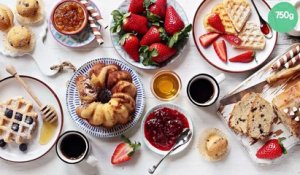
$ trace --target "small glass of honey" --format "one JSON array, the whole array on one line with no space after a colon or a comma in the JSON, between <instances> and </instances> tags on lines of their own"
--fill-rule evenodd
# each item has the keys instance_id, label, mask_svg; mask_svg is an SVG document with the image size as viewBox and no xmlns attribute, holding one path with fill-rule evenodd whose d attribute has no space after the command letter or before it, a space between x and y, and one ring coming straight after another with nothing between
<instances>
[{"instance_id":1,"label":"small glass of honey","mask_svg":"<svg viewBox=\"0 0 300 175\"><path fill-rule=\"evenodd\" d=\"M164 70L157 72L154 76L151 82L151 89L154 96L160 100L164 101L168 101L172 100L177 97L181 89L181 80L180 78L175 72L167 70Z\"/></svg>"}]
</instances>

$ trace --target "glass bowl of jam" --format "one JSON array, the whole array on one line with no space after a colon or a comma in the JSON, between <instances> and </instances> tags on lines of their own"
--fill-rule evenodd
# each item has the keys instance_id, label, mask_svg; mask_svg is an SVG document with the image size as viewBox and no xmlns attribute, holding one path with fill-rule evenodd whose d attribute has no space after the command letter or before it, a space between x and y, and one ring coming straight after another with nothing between
<instances>
[{"instance_id":1,"label":"glass bowl of jam","mask_svg":"<svg viewBox=\"0 0 300 175\"><path fill-rule=\"evenodd\" d=\"M143 135L143 139L148 148L154 152L159 154L164 155L174 146L178 137L185 128L190 128L193 133L193 128L191 119L187 112L178 106L171 104L161 104L152 108L144 117L142 123L142 127L141 127ZM188 145L192 139L190 141L172 153L172 154L176 154L184 150Z\"/></svg>"},{"instance_id":2,"label":"glass bowl of jam","mask_svg":"<svg viewBox=\"0 0 300 175\"><path fill-rule=\"evenodd\" d=\"M66 35L73 35L77 34L83 30L86 26L88 21L88 13L84 5L79 2L80 1L72 0L65 0L58 3L53 10L51 16L52 23L55 29L59 32Z\"/></svg>"},{"instance_id":3,"label":"glass bowl of jam","mask_svg":"<svg viewBox=\"0 0 300 175\"><path fill-rule=\"evenodd\" d=\"M151 82L151 90L155 97L160 100L165 101L170 101L174 99L178 96L182 86L180 77L174 72L172 71L167 70L164 70L157 72L154 76Z\"/></svg>"}]
</instances>

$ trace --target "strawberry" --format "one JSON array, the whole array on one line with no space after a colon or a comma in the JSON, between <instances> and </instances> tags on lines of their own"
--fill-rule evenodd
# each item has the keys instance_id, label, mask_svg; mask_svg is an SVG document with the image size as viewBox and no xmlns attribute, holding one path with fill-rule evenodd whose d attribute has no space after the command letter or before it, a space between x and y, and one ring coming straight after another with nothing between
<instances>
[{"instance_id":1,"label":"strawberry","mask_svg":"<svg viewBox=\"0 0 300 175\"><path fill-rule=\"evenodd\" d=\"M226 45L224 40L220 40L222 41L215 41L213 44L214 49L218 56L223 62L227 62L227 50Z\"/></svg>"},{"instance_id":2,"label":"strawberry","mask_svg":"<svg viewBox=\"0 0 300 175\"><path fill-rule=\"evenodd\" d=\"M241 45L242 41L239 37L233 34L225 34L221 36L231 44L235 46L237 46Z\"/></svg>"},{"instance_id":3,"label":"strawberry","mask_svg":"<svg viewBox=\"0 0 300 175\"><path fill-rule=\"evenodd\" d=\"M180 31L174 34L170 39L168 43L168 46L171 48L175 46L177 44L184 39L186 39L187 38L189 33L192 29L192 25L190 24L184 28Z\"/></svg>"},{"instance_id":4,"label":"strawberry","mask_svg":"<svg viewBox=\"0 0 300 175\"><path fill-rule=\"evenodd\" d=\"M111 27L111 31L114 33L119 33L123 28L123 31L128 32L135 32L141 35L144 35L148 30L148 21L146 17L138 15L131 13L122 13L117 10L114 10L111 14L113 15L113 19L115 23L114 26Z\"/></svg>"},{"instance_id":5,"label":"strawberry","mask_svg":"<svg viewBox=\"0 0 300 175\"><path fill-rule=\"evenodd\" d=\"M148 31L142 38L140 42L140 45L145 45L149 46L154 43L158 43L162 41L166 41L170 39L169 38L165 31L162 27L152 26Z\"/></svg>"},{"instance_id":6,"label":"strawberry","mask_svg":"<svg viewBox=\"0 0 300 175\"><path fill-rule=\"evenodd\" d=\"M207 33L203 35L200 36L199 39L201 45L206 48L207 47L213 43L220 35L219 33L215 33L211 32L213 33Z\"/></svg>"},{"instance_id":7,"label":"strawberry","mask_svg":"<svg viewBox=\"0 0 300 175\"><path fill-rule=\"evenodd\" d=\"M178 14L173 7L174 6L169 6L168 8L167 6L166 12L164 26L166 31L169 35L173 35L178 32L182 30L184 27L185 26L184 23L181 18Z\"/></svg>"},{"instance_id":8,"label":"strawberry","mask_svg":"<svg viewBox=\"0 0 300 175\"><path fill-rule=\"evenodd\" d=\"M144 5L144 0L131 0L129 7L129 10L128 11L135 14L142 14L145 10L144 6L143 3Z\"/></svg>"},{"instance_id":9,"label":"strawberry","mask_svg":"<svg viewBox=\"0 0 300 175\"><path fill-rule=\"evenodd\" d=\"M218 31L222 33L225 33L225 29L222 23L222 21L219 15L219 14L214 13L212 14L208 17L208 24Z\"/></svg>"},{"instance_id":10,"label":"strawberry","mask_svg":"<svg viewBox=\"0 0 300 175\"><path fill-rule=\"evenodd\" d=\"M161 19L164 19L165 17L167 5L167 0L144 0L144 5L147 9L149 13L147 13L148 18L153 18L157 17Z\"/></svg>"},{"instance_id":11,"label":"strawberry","mask_svg":"<svg viewBox=\"0 0 300 175\"><path fill-rule=\"evenodd\" d=\"M114 164L118 164L126 162L130 160L135 152L141 145L140 143L131 143L131 141L123 135L120 137L122 138L124 142L119 144L116 148L111 158L111 163Z\"/></svg>"},{"instance_id":12,"label":"strawberry","mask_svg":"<svg viewBox=\"0 0 300 175\"><path fill-rule=\"evenodd\" d=\"M229 59L230 62L234 62L247 63L252 62L255 57L255 52L253 50L249 50L241 54Z\"/></svg>"},{"instance_id":13,"label":"strawberry","mask_svg":"<svg viewBox=\"0 0 300 175\"><path fill-rule=\"evenodd\" d=\"M140 49L140 53L142 58L143 58L143 64L146 65L157 65L162 63L166 61L176 54L177 50L174 48L170 48L166 45L161 43L153 43L155 44L151 44L150 47L146 46L142 46Z\"/></svg>"},{"instance_id":14,"label":"strawberry","mask_svg":"<svg viewBox=\"0 0 300 175\"><path fill-rule=\"evenodd\" d=\"M136 36L130 33L128 33L123 35L119 42L123 47L124 49L130 56L134 61L139 62L139 46L140 48L139 40Z\"/></svg>"},{"instance_id":15,"label":"strawberry","mask_svg":"<svg viewBox=\"0 0 300 175\"><path fill-rule=\"evenodd\" d=\"M278 139L272 139L268 141L257 151L256 156L257 158L264 159L275 159L281 156L283 155L281 154L285 154L287 153L285 148L283 146L282 141L286 138L280 138Z\"/></svg>"}]
</instances>

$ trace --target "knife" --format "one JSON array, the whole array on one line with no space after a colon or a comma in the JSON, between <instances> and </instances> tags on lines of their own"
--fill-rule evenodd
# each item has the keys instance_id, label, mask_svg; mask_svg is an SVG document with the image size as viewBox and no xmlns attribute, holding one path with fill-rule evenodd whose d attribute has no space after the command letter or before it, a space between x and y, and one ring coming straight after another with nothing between
<instances>
[{"instance_id":1,"label":"knife","mask_svg":"<svg viewBox=\"0 0 300 175\"><path fill-rule=\"evenodd\" d=\"M255 85L236 93L223 98L223 99L220 100L220 104L223 106L230 104L235 103L241 100L242 97L246 94L252 92L257 93L261 93L266 85L271 85L280 80L289 78L298 73L300 73L300 64L290 69L285 69L279 72L275 73L269 77L265 80Z\"/></svg>"}]
</instances>

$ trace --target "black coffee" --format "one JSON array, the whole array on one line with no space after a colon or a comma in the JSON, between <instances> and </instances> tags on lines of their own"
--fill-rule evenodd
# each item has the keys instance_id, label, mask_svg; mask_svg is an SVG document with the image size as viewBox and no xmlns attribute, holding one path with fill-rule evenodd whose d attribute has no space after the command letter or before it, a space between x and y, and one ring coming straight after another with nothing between
<instances>
[{"instance_id":1,"label":"black coffee","mask_svg":"<svg viewBox=\"0 0 300 175\"><path fill-rule=\"evenodd\" d=\"M205 103L209 101L213 97L214 93L214 87L212 83L208 80L204 78L198 78L191 83L190 88L190 95L193 100L198 103Z\"/></svg>"},{"instance_id":2,"label":"black coffee","mask_svg":"<svg viewBox=\"0 0 300 175\"><path fill-rule=\"evenodd\" d=\"M86 150L87 145L86 144L85 140L80 136L76 134L71 134L63 138L63 139L61 143L60 148L64 156L68 158L69 159L78 159L83 155Z\"/></svg>"}]
</instances>

